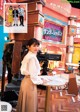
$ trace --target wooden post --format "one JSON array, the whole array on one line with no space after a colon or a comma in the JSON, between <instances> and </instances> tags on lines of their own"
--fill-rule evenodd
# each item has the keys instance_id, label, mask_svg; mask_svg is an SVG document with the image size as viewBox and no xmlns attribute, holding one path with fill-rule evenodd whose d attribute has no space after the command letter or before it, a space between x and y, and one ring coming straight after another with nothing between
<instances>
[{"instance_id":1,"label":"wooden post","mask_svg":"<svg viewBox=\"0 0 80 112\"><path fill-rule=\"evenodd\" d=\"M76 76L75 78L74 74L70 74L69 81L68 89L68 93L71 94L78 95L78 89L76 81Z\"/></svg>"},{"instance_id":2,"label":"wooden post","mask_svg":"<svg viewBox=\"0 0 80 112\"><path fill-rule=\"evenodd\" d=\"M50 91L51 87L49 86L46 87L46 91L45 104L45 112L50 112Z\"/></svg>"},{"instance_id":3,"label":"wooden post","mask_svg":"<svg viewBox=\"0 0 80 112\"><path fill-rule=\"evenodd\" d=\"M13 53L12 66L12 72L14 76L16 73L19 73L20 65L21 61L21 57L20 53L21 55L22 46L22 42L18 41L16 41L14 45Z\"/></svg>"}]
</instances>

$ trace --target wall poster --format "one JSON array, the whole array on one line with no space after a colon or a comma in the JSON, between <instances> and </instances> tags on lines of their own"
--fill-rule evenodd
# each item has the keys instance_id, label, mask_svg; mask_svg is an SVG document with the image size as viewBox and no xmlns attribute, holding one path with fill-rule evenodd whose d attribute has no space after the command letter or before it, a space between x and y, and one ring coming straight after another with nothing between
<instances>
[{"instance_id":1,"label":"wall poster","mask_svg":"<svg viewBox=\"0 0 80 112\"><path fill-rule=\"evenodd\" d=\"M27 13L27 4L25 3L4 3L4 14L3 12L4 16L3 14L4 18L4 33L27 33L27 18L28 20Z\"/></svg>"},{"instance_id":2,"label":"wall poster","mask_svg":"<svg viewBox=\"0 0 80 112\"><path fill-rule=\"evenodd\" d=\"M43 39L47 40L51 41L50 40L55 42L59 42L62 43L63 41L63 27L48 21L45 21L43 31Z\"/></svg>"}]
</instances>

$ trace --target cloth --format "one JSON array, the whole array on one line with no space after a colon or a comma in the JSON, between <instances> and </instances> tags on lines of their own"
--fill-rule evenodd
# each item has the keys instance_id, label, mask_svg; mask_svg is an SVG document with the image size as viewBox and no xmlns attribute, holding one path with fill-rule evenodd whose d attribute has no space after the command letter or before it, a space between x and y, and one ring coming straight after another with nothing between
<instances>
[{"instance_id":1,"label":"cloth","mask_svg":"<svg viewBox=\"0 0 80 112\"><path fill-rule=\"evenodd\" d=\"M13 17L17 17L18 19L18 13L19 15L18 10L14 9L12 13L13 13Z\"/></svg>"},{"instance_id":2,"label":"cloth","mask_svg":"<svg viewBox=\"0 0 80 112\"><path fill-rule=\"evenodd\" d=\"M24 12L25 12L23 8L19 8L18 11L19 13L20 25L24 26Z\"/></svg>"},{"instance_id":3,"label":"cloth","mask_svg":"<svg viewBox=\"0 0 80 112\"><path fill-rule=\"evenodd\" d=\"M18 102L17 107L17 111L15 112L37 112L37 86L33 84L30 78L25 76L25 77L22 81L19 93Z\"/></svg>"},{"instance_id":4,"label":"cloth","mask_svg":"<svg viewBox=\"0 0 80 112\"><path fill-rule=\"evenodd\" d=\"M23 8L19 8L18 10L19 14L19 16L24 16L24 9Z\"/></svg>"},{"instance_id":5,"label":"cloth","mask_svg":"<svg viewBox=\"0 0 80 112\"><path fill-rule=\"evenodd\" d=\"M12 14L13 10L14 9L10 10L9 8L8 15L8 22L11 23L13 22L13 12Z\"/></svg>"},{"instance_id":6,"label":"cloth","mask_svg":"<svg viewBox=\"0 0 80 112\"><path fill-rule=\"evenodd\" d=\"M21 64L21 69L20 67L21 73L21 74L26 75L30 75L31 78L34 77L38 76L40 73L40 68L41 70L39 62L35 54L31 52L28 52L28 53L24 58Z\"/></svg>"},{"instance_id":7,"label":"cloth","mask_svg":"<svg viewBox=\"0 0 80 112\"><path fill-rule=\"evenodd\" d=\"M28 53L24 58L21 64L22 64L20 69L22 74L26 75L25 76L21 83L19 94L17 108L17 112L37 112L37 85L36 85L32 82L31 78L37 77L40 73L40 67L39 62L35 54L31 52L28 52Z\"/></svg>"},{"instance_id":8,"label":"cloth","mask_svg":"<svg viewBox=\"0 0 80 112\"><path fill-rule=\"evenodd\" d=\"M18 18L16 17L14 17L14 24L18 24Z\"/></svg>"}]
</instances>

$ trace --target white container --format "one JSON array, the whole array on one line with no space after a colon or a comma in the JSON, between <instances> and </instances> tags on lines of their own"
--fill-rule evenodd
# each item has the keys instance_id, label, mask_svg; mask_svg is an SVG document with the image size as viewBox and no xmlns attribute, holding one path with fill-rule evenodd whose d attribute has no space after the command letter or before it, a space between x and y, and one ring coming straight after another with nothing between
<instances>
[{"instance_id":1,"label":"white container","mask_svg":"<svg viewBox=\"0 0 80 112\"><path fill-rule=\"evenodd\" d=\"M12 105L9 103L4 101L0 101L0 112L11 112L12 110Z\"/></svg>"}]
</instances>

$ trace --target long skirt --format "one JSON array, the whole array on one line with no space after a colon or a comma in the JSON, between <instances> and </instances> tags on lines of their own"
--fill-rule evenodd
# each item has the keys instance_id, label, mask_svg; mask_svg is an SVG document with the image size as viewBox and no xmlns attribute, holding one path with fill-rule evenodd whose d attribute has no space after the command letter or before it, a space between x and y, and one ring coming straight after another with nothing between
<instances>
[{"instance_id":1,"label":"long skirt","mask_svg":"<svg viewBox=\"0 0 80 112\"><path fill-rule=\"evenodd\" d=\"M20 88L18 100L17 107L17 112L37 112L37 86L34 84L32 82L30 78L25 76L23 80L22 81Z\"/></svg>"}]
</instances>

